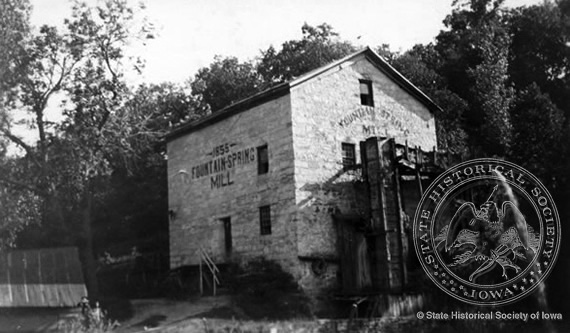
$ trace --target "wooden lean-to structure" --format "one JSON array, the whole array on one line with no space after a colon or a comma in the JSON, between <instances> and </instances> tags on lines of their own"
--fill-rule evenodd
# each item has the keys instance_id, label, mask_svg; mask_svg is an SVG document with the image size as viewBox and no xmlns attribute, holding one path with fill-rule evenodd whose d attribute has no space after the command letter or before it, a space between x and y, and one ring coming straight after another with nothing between
<instances>
[{"instance_id":1,"label":"wooden lean-to structure","mask_svg":"<svg viewBox=\"0 0 570 333\"><path fill-rule=\"evenodd\" d=\"M77 248L63 248L20 250L0 253L0 307L71 307L76 306L83 296L87 296L87 291L85 285Z\"/></svg>"}]
</instances>

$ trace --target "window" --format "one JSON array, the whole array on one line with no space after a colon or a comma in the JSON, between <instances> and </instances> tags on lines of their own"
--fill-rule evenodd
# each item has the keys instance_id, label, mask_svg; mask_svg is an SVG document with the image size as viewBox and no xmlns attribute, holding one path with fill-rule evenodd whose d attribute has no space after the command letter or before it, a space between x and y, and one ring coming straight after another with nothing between
<instances>
[{"instance_id":1,"label":"window","mask_svg":"<svg viewBox=\"0 0 570 333\"><path fill-rule=\"evenodd\" d=\"M260 228L260 234L262 235L266 235L271 234L271 220L270 207L268 204L267 206L263 206L259 208Z\"/></svg>"},{"instance_id":2,"label":"window","mask_svg":"<svg viewBox=\"0 0 570 333\"><path fill-rule=\"evenodd\" d=\"M231 222L231 217L226 217L219 220L223 223L224 233L224 245L226 252L227 255L231 254L232 250L232 243Z\"/></svg>"},{"instance_id":3,"label":"window","mask_svg":"<svg viewBox=\"0 0 570 333\"><path fill-rule=\"evenodd\" d=\"M372 106L374 106L372 88L372 82L368 80L360 80L360 91L361 105Z\"/></svg>"},{"instance_id":4,"label":"window","mask_svg":"<svg viewBox=\"0 0 570 333\"><path fill-rule=\"evenodd\" d=\"M258 174L264 174L268 173L269 167L268 153L268 149L267 145L265 145L257 148L258 168Z\"/></svg>"},{"instance_id":5,"label":"window","mask_svg":"<svg viewBox=\"0 0 570 333\"><path fill-rule=\"evenodd\" d=\"M342 162L344 170L351 169L349 168L353 166L356 164L355 149L355 145L350 143L344 143L344 142L340 145L342 145Z\"/></svg>"}]
</instances>

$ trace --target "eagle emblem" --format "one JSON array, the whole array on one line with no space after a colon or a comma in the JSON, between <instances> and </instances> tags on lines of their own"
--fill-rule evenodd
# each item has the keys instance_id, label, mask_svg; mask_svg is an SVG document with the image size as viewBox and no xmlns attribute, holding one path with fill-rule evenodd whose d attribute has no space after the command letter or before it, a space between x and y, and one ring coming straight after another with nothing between
<instances>
[{"instance_id":1,"label":"eagle emblem","mask_svg":"<svg viewBox=\"0 0 570 333\"><path fill-rule=\"evenodd\" d=\"M539 236L527 222L524 216L515 203L509 200L503 201L500 210L493 198L498 188L497 184L489 197L478 209L473 202L464 202L457 210L448 224L443 227L434 241L437 249L451 258L450 268L473 270L468 278L471 283L482 276L491 272L497 267L503 268L501 276L506 280L510 279L508 270L514 270L515 274L522 270L521 263L529 260L538 250Z\"/></svg>"}]
</instances>

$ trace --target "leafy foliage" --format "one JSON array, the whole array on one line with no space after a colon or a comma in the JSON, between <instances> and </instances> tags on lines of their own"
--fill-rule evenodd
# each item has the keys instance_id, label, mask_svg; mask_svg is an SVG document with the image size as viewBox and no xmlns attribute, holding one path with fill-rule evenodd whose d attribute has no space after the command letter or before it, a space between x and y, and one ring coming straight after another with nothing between
<instances>
[{"instance_id":1,"label":"leafy foliage","mask_svg":"<svg viewBox=\"0 0 570 333\"><path fill-rule=\"evenodd\" d=\"M503 9L503 1L479 0L459 0L454 2L454 10L444 21L446 28L437 35L435 44L419 45L391 60L392 65L432 98L444 110L436 115L439 146L457 152L468 152L465 157L492 156L508 158L528 168L554 189L560 191L568 185L567 169L570 164L567 158L570 140L566 133L569 125L570 105L569 95L570 27L570 3L566 0L512 9Z\"/></svg>"},{"instance_id":2,"label":"leafy foliage","mask_svg":"<svg viewBox=\"0 0 570 333\"><path fill-rule=\"evenodd\" d=\"M552 101L549 96L541 92L537 84L533 83L526 89L519 92L513 106L512 117L514 132L513 143L510 158L524 167L535 171L537 176L550 188L556 189L561 183L562 177L567 174L565 163L553 163L555 161L564 162L564 138L564 113ZM552 163L546 168L545 161Z\"/></svg>"},{"instance_id":3,"label":"leafy foliage","mask_svg":"<svg viewBox=\"0 0 570 333\"><path fill-rule=\"evenodd\" d=\"M30 5L28 0L0 0L0 100L2 104L6 102L6 94L16 85L21 73L19 70L20 65L20 59L24 53L24 41L27 39L30 32L29 20L30 10Z\"/></svg>"},{"instance_id":4,"label":"leafy foliage","mask_svg":"<svg viewBox=\"0 0 570 333\"><path fill-rule=\"evenodd\" d=\"M281 268L278 263L262 259L257 259L251 261L244 265L233 265L227 275L229 278L226 282L234 295L234 300L237 307L241 308L246 315L253 319L273 319L296 318L307 316L311 313L309 307L309 300L302 292L292 276Z\"/></svg>"},{"instance_id":5,"label":"leafy foliage","mask_svg":"<svg viewBox=\"0 0 570 333\"><path fill-rule=\"evenodd\" d=\"M119 166L129 170L132 162L148 151L141 145L157 139L161 133L148 131L148 123L152 116L130 111L124 107L131 94L124 79L125 68L131 64L141 64L135 59L127 59L122 51L128 43L149 38L149 28L144 21L139 30L135 21L135 10L127 6L126 0L107 0L94 7L78 1L74 1L71 19L65 20L65 29L61 32L54 27L44 26L24 42L24 53L20 58L19 74L9 101L2 104L12 112L26 118L29 128L37 133L36 143L28 143L14 133L9 122L0 128L3 137L23 149L24 156L8 159L2 166L1 184L12 190L27 191L41 199L40 212L37 216L42 227L40 234L50 233L65 235L54 238L59 245L79 245L86 265L88 286L96 294L92 230L94 206L104 193L105 180ZM57 123L46 120L47 106L57 96L63 96L63 119ZM29 234L19 243L23 245L34 238ZM42 245L31 241L32 246Z\"/></svg>"},{"instance_id":6,"label":"leafy foliage","mask_svg":"<svg viewBox=\"0 0 570 333\"><path fill-rule=\"evenodd\" d=\"M338 35L329 24L324 24L314 27L305 23L302 28L303 36L302 40L291 40L282 44L282 48L278 51L272 46L262 52L258 62L240 62L237 58L216 56L213 63L208 67L201 68L191 82L192 91L193 95L199 98L215 112L229 105L279 83L284 82L352 53L357 49L348 42L339 40Z\"/></svg>"},{"instance_id":7,"label":"leafy foliage","mask_svg":"<svg viewBox=\"0 0 570 333\"><path fill-rule=\"evenodd\" d=\"M338 39L338 33L334 32L332 26L325 23L314 27L306 23L302 27L303 38L300 40L294 40L288 41L282 44L281 50L277 51L273 46L262 52L260 62L256 69L268 85L288 81L294 78L345 56L356 51L356 48L349 42Z\"/></svg>"},{"instance_id":8,"label":"leafy foliage","mask_svg":"<svg viewBox=\"0 0 570 333\"><path fill-rule=\"evenodd\" d=\"M200 69L191 84L193 94L202 97L204 101L213 111L217 111L231 104L249 96L257 92L261 89L261 79L255 69L254 65L248 62L240 63L238 59L234 57L221 58L221 56L217 56L209 68L204 68Z\"/></svg>"},{"instance_id":9,"label":"leafy foliage","mask_svg":"<svg viewBox=\"0 0 570 333\"><path fill-rule=\"evenodd\" d=\"M448 88L446 78L438 72L442 65L442 58L435 49L433 43L425 46L421 45L416 45L410 50L401 55L394 57L391 64L420 89L433 99L441 108L441 111L435 114L437 125L438 147L460 154L466 151L467 143L467 135L463 128L464 114L468 107L467 102Z\"/></svg>"},{"instance_id":10,"label":"leafy foliage","mask_svg":"<svg viewBox=\"0 0 570 333\"><path fill-rule=\"evenodd\" d=\"M478 133L472 132L473 136L478 142L472 145L481 145L485 153L494 155L503 156L508 152L511 141L511 126L509 110L513 92L507 82L508 48L504 47L510 43L508 33L493 22L479 28L481 36L476 47L480 52L482 59L481 63L467 70L467 74L474 82L470 90L471 96L471 112L480 115L481 124L477 124L480 128Z\"/></svg>"}]
</instances>

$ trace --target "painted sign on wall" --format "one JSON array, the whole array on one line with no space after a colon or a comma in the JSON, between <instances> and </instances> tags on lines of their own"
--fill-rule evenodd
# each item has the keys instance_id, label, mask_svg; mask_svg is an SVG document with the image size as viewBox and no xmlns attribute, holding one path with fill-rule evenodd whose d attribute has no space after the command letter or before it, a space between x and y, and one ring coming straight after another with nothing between
<instances>
[{"instance_id":1,"label":"painted sign on wall","mask_svg":"<svg viewBox=\"0 0 570 333\"><path fill-rule=\"evenodd\" d=\"M205 155L212 157L210 159L191 168L190 177L192 180L210 176L210 185L212 189L229 186L233 184L232 176L232 172L236 167L251 163L256 160L256 151L255 147L249 147L241 149L233 149L237 144L224 143L213 148L211 152Z\"/></svg>"},{"instance_id":2,"label":"painted sign on wall","mask_svg":"<svg viewBox=\"0 0 570 333\"><path fill-rule=\"evenodd\" d=\"M399 117L395 115L391 111L384 109L380 109L372 107L360 107L342 118L338 123L341 127L345 127L357 120L360 120L368 116L373 117L379 117L379 120L385 122L389 124L396 130L403 133L406 136L410 131L405 124L403 120ZM380 128L372 125L367 126L363 126L364 132L368 135L375 135L380 134Z\"/></svg>"}]
</instances>

